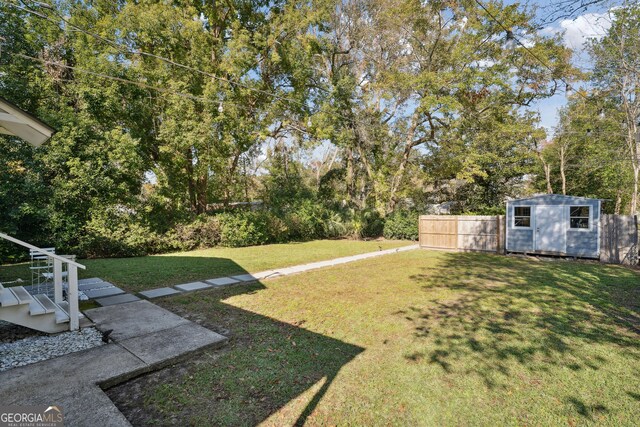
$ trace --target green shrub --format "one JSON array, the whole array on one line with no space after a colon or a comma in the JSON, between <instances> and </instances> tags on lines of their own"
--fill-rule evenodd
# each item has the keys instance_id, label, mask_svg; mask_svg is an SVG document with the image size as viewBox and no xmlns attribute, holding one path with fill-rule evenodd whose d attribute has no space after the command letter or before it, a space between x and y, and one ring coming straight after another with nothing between
<instances>
[{"instance_id":1,"label":"green shrub","mask_svg":"<svg viewBox=\"0 0 640 427\"><path fill-rule=\"evenodd\" d=\"M323 228L322 233L324 238L336 238L347 237L352 230L351 224L343 219L339 213L333 212L328 211L328 215L324 219L322 223Z\"/></svg>"},{"instance_id":2,"label":"green shrub","mask_svg":"<svg viewBox=\"0 0 640 427\"><path fill-rule=\"evenodd\" d=\"M384 237L388 239L418 240L418 213L405 210L401 210L393 213L387 217L384 226Z\"/></svg>"},{"instance_id":3,"label":"green shrub","mask_svg":"<svg viewBox=\"0 0 640 427\"><path fill-rule=\"evenodd\" d=\"M221 241L221 228L218 216L200 215L193 222L184 224L176 224L170 232L165 233L162 242L158 244L157 251L178 250L182 251L200 248L207 248L217 246Z\"/></svg>"},{"instance_id":4,"label":"green shrub","mask_svg":"<svg viewBox=\"0 0 640 427\"><path fill-rule=\"evenodd\" d=\"M134 221L134 215L123 207L112 207L98 213L94 213L89 221L85 226L83 235L80 237L77 249L78 255L89 258L96 257L125 257L142 256L156 251L160 238L147 228Z\"/></svg>"},{"instance_id":5,"label":"green shrub","mask_svg":"<svg viewBox=\"0 0 640 427\"><path fill-rule=\"evenodd\" d=\"M284 221L288 230L288 240L297 240L304 241L324 237L324 219L326 212L324 208L310 200L304 200L288 209L284 215Z\"/></svg>"},{"instance_id":6,"label":"green shrub","mask_svg":"<svg viewBox=\"0 0 640 427\"><path fill-rule=\"evenodd\" d=\"M369 209L358 211L353 209L350 211L351 221L351 235L355 238L369 238L380 237L383 233L384 225L384 221L377 211Z\"/></svg>"},{"instance_id":7,"label":"green shrub","mask_svg":"<svg viewBox=\"0 0 640 427\"><path fill-rule=\"evenodd\" d=\"M269 240L269 236L267 232L268 222L265 215L256 214L252 212L230 212L217 215L220 225L220 242L221 246L236 247L266 244Z\"/></svg>"}]
</instances>

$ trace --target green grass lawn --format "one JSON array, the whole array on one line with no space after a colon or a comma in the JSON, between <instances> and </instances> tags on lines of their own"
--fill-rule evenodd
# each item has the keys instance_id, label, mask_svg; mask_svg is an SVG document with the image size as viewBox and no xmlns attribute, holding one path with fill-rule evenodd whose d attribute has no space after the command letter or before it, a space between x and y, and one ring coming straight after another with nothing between
<instances>
[{"instance_id":1,"label":"green grass lawn","mask_svg":"<svg viewBox=\"0 0 640 427\"><path fill-rule=\"evenodd\" d=\"M374 241L336 240L320 240L308 242L269 245L240 248L216 248L142 257L80 260L88 269L79 271L80 278L99 277L132 292L163 286L168 286L193 281L203 280L228 275L262 271L275 268L307 263L408 245L413 242L388 240ZM0 281L10 281L20 278L30 283L31 279L28 262L23 264L0 266Z\"/></svg>"},{"instance_id":2,"label":"green grass lawn","mask_svg":"<svg viewBox=\"0 0 640 427\"><path fill-rule=\"evenodd\" d=\"M407 425L571 425L637 425L640 414L640 274L629 269L592 263L535 260L479 254L446 253L421 250L391 255L298 275L164 299L159 304L231 337L229 345L223 351L211 351L194 357L174 372L154 373L108 392L134 424L227 425Z\"/></svg>"}]
</instances>

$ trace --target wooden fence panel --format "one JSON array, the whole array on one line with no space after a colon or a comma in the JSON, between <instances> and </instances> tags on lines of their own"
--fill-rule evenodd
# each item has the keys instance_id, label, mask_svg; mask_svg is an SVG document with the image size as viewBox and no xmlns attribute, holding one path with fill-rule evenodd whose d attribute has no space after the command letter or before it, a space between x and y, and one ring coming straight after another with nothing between
<instances>
[{"instance_id":1,"label":"wooden fence panel","mask_svg":"<svg viewBox=\"0 0 640 427\"><path fill-rule=\"evenodd\" d=\"M458 216L458 249L472 251L496 252L498 239L498 224L496 216Z\"/></svg>"},{"instance_id":2,"label":"wooden fence panel","mask_svg":"<svg viewBox=\"0 0 640 427\"><path fill-rule=\"evenodd\" d=\"M458 235L458 225L456 217L446 216L420 216L419 241L421 247L435 248L440 249L457 249Z\"/></svg>"},{"instance_id":3,"label":"wooden fence panel","mask_svg":"<svg viewBox=\"0 0 640 427\"><path fill-rule=\"evenodd\" d=\"M638 263L638 217L630 215L602 215L601 222L601 232L600 261L605 263L628 264L634 265Z\"/></svg>"},{"instance_id":4,"label":"wooden fence panel","mask_svg":"<svg viewBox=\"0 0 640 427\"><path fill-rule=\"evenodd\" d=\"M468 216L426 215L419 218L419 242L421 247L426 248L465 251L476 251L505 253L505 242L506 220L505 216ZM638 220L637 216L621 215L602 215L601 220L600 260L605 263L628 264L639 264Z\"/></svg>"},{"instance_id":5,"label":"wooden fence panel","mask_svg":"<svg viewBox=\"0 0 640 427\"><path fill-rule=\"evenodd\" d=\"M500 227L499 218L495 216L428 216L420 216L420 247L455 250L473 251L498 252L500 247Z\"/></svg>"}]
</instances>

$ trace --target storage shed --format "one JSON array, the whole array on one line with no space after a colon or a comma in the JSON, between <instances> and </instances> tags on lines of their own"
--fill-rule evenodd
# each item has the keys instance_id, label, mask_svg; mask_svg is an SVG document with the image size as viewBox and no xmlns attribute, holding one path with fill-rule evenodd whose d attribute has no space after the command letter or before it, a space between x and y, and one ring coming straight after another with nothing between
<instances>
[{"instance_id":1,"label":"storage shed","mask_svg":"<svg viewBox=\"0 0 640 427\"><path fill-rule=\"evenodd\" d=\"M600 230L601 200L579 197L550 194L508 201L506 212L506 252L533 253L591 258L598 258L600 253Z\"/></svg>"}]
</instances>

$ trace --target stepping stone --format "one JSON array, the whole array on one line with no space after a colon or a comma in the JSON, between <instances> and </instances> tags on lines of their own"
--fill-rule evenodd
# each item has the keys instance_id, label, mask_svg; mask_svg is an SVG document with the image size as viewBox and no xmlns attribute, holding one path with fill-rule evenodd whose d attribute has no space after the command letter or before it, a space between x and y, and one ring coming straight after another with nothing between
<instances>
[{"instance_id":1,"label":"stepping stone","mask_svg":"<svg viewBox=\"0 0 640 427\"><path fill-rule=\"evenodd\" d=\"M82 291L94 289L98 289L112 287L116 286L109 282L101 281L102 282L98 282L83 284L79 284L78 288Z\"/></svg>"},{"instance_id":2,"label":"stepping stone","mask_svg":"<svg viewBox=\"0 0 640 427\"><path fill-rule=\"evenodd\" d=\"M124 293L125 294L116 295L103 298L96 299L97 303L102 306L108 306L138 301L141 299L133 295Z\"/></svg>"},{"instance_id":3,"label":"stepping stone","mask_svg":"<svg viewBox=\"0 0 640 427\"><path fill-rule=\"evenodd\" d=\"M96 277L92 278L90 278L82 279L78 280L78 282L79 286L87 284L90 284L104 282L104 280Z\"/></svg>"},{"instance_id":4,"label":"stepping stone","mask_svg":"<svg viewBox=\"0 0 640 427\"><path fill-rule=\"evenodd\" d=\"M258 280L259 279L250 274L244 274L242 275L232 276L231 278L239 281L246 282L250 282Z\"/></svg>"},{"instance_id":5,"label":"stepping stone","mask_svg":"<svg viewBox=\"0 0 640 427\"><path fill-rule=\"evenodd\" d=\"M280 271L272 270L267 270L269 271L265 271L252 274L256 279L260 280L269 278L273 278L278 277L282 275Z\"/></svg>"},{"instance_id":6,"label":"stepping stone","mask_svg":"<svg viewBox=\"0 0 640 427\"><path fill-rule=\"evenodd\" d=\"M158 298L171 295L180 294L181 292L172 288L166 287L161 288L153 289L150 290L139 292L139 294L148 299Z\"/></svg>"},{"instance_id":7,"label":"stepping stone","mask_svg":"<svg viewBox=\"0 0 640 427\"><path fill-rule=\"evenodd\" d=\"M223 286L232 284L237 283L240 281L229 277L223 277L219 278L206 280L206 282L214 286Z\"/></svg>"},{"instance_id":8,"label":"stepping stone","mask_svg":"<svg viewBox=\"0 0 640 427\"><path fill-rule=\"evenodd\" d=\"M204 289L210 288L213 287L209 284L202 282L194 282L190 283L182 284L174 286L174 288L184 292L194 291Z\"/></svg>"},{"instance_id":9,"label":"stepping stone","mask_svg":"<svg viewBox=\"0 0 640 427\"><path fill-rule=\"evenodd\" d=\"M112 287L108 287L96 289L82 290L82 291L88 298L93 299L106 297L125 293L123 290L114 286L110 286Z\"/></svg>"}]
</instances>

